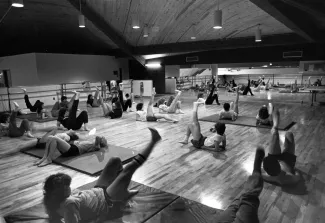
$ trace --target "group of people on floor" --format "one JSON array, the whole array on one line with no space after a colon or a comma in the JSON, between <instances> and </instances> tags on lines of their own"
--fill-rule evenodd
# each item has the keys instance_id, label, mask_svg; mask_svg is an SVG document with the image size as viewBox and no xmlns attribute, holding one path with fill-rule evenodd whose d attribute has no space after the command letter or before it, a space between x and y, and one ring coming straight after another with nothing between
<instances>
[{"instance_id":1,"label":"group of people on floor","mask_svg":"<svg viewBox=\"0 0 325 223\"><path fill-rule=\"evenodd\" d=\"M99 223L117 211L121 211L131 197L139 192L128 188L133 174L147 159L154 148L161 139L159 132L155 129L149 128L151 135L151 139L148 145L128 164L124 166L119 158L111 158L102 172L94 188L73 193L71 191L71 177L63 173L53 174L46 179L44 185L44 204L51 220L63 219L68 223L74 223L96 219ZM258 222L259 195L263 189L263 181L271 182L280 185L288 185L298 183L301 178L294 168L296 161L294 135L288 131L285 137L284 150L281 151L278 128L281 116L278 109L269 104L269 106L262 106L256 115L257 124L272 126L271 132L272 136L267 157L264 148L258 146L256 150L252 174L245 184L245 190L218 218L215 222ZM62 106L58 111L57 128L62 126L69 131L58 133L56 128L38 139L35 146L39 148L44 148L44 156L34 164L41 167L52 163L55 151L59 151L63 157L76 156L108 147L105 137L96 136L93 141L78 141L79 137L74 130L84 127L84 130L88 130L88 117L87 112L83 111L77 116L80 92L75 92L69 103L63 102L66 98L61 99ZM214 81L206 100L202 93L193 104L192 118L186 129L185 137L180 143L187 145L192 134L191 142L195 148L221 152L226 150L227 143L226 136L226 124L218 122L211 130L212 134L208 137L203 136L198 118L198 108L204 104L211 104L215 101L220 105ZM158 112L154 112L153 106L156 93L153 91L145 112L143 102L137 103L135 116L137 121L144 121L153 122L162 119L175 123L179 122L168 114L183 113L180 100L181 91L176 91L176 95L171 97L167 102L166 98L157 100ZM120 91L114 95L110 102L104 102L97 89L95 96L88 96L87 105L93 107L102 106L104 116L115 118L121 117L127 103L127 109L131 109L133 103L128 96L124 106L122 105ZM238 106L240 91L239 87L235 88L236 96L234 102L223 104L223 108L219 113L220 119L230 119L235 121L240 113ZM21 126L17 127L15 121L20 106L16 105L15 111L8 117L13 137L26 133L31 135L31 124L23 120Z\"/></svg>"}]
</instances>

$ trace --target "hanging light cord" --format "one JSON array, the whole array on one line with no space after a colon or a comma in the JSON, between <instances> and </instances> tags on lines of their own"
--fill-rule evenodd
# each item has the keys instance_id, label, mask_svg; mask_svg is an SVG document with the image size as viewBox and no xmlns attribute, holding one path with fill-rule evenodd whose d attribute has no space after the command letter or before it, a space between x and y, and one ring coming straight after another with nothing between
<instances>
[{"instance_id":1,"label":"hanging light cord","mask_svg":"<svg viewBox=\"0 0 325 223\"><path fill-rule=\"evenodd\" d=\"M7 14L8 14L12 7L12 5L10 5L10 6L2 17L0 21L0 26L2 22L5 18Z\"/></svg>"},{"instance_id":2,"label":"hanging light cord","mask_svg":"<svg viewBox=\"0 0 325 223\"><path fill-rule=\"evenodd\" d=\"M82 14L81 7L81 0L79 0L80 10L80 14Z\"/></svg>"}]
</instances>

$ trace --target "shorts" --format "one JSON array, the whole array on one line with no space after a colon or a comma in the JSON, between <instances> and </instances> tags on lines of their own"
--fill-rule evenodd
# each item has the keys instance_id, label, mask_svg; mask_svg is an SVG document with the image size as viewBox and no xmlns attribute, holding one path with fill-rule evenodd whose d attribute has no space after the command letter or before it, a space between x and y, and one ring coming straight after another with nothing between
<instances>
[{"instance_id":1,"label":"shorts","mask_svg":"<svg viewBox=\"0 0 325 223\"><path fill-rule=\"evenodd\" d=\"M293 154L286 152L281 153L283 154L276 155L268 154L268 156L272 156L273 157L279 161L281 161L287 164L290 168L294 169L296 162L296 160L297 156Z\"/></svg>"},{"instance_id":2,"label":"shorts","mask_svg":"<svg viewBox=\"0 0 325 223\"><path fill-rule=\"evenodd\" d=\"M157 120L157 118L153 116L147 116L146 119L148 122L156 122Z\"/></svg>"},{"instance_id":3,"label":"shorts","mask_svg":"<svg viewBox=\"0 0 325 223\"><path fill-rule=\"evenodd\" d=\"M204 143L207 137L204 137L201 133L201 136L199 140L193 140L192 138L191 142L195 148L200 148L205 145L204 144Z\"/></svg>"},{"instance_id":4,"label":"shorts","mask_svg":"<svg viewBox=\"0 0 325 223\"><path fill-rule=\"evenodd\" d=\"M73 144L70 144L70 147L68 151L64 153L63 153L60 151L62 157L67 157L76 156L80 155L79 150L77 146Z\"/></svg>"}]
</instances>

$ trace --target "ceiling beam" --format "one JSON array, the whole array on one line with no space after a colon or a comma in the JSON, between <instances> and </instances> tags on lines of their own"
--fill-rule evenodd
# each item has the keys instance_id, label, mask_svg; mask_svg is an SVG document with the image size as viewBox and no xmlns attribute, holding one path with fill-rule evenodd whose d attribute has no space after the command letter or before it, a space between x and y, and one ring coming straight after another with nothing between
<instances>
[{"instance_id":1,"label":"ceiling beam","mask_svg":"<svg viewBox=\"0 0 325 223\"><path fill-rule=\"evenodd\" d=\"M135 54L140 55L162 54L171 53L182 53L198 52L216 50L233 49L242 48L257 47L279 45L290 45L302 43L306 42L305 40L296 34L293 33L289 34L282 34L262 37L262 42L256 44L254 37L242 38L237 38L222 40L213 40L190 42L174 43L166 44L154 45L135 47L134 50Z\"/></svg>"},{"instance_id":2,"label":"ceiling beam","mask_svg":"<svg viewBox=\"0 0 325 223\"><path fill-rule=\"evenodd\" d=\"M145 65L145 60L142 56L138 55L134 55L133 48L129 45L127 43L124 39L110 24L105 21L105 19L83 1L81 1L82 14L100 30L109 38L123 51L128 55L132 57L137 60L140 64ZM79 0L67 0L78 12L80 7L79 3Z\"/></svg>"},{"instance_id":3,"label":"ceiling beam","mask_svg":"<svg viewBox=\"0 0 325 223\"><path fill-rule=\"evenodd\" d=\"M280 22L305 39L310 42L319 42L324 41L324 35L320 31L314 24L313 20L310 19L310 15L304 11L300 10L299 8L293 7L287 4L282 0L249 0L270 15Z\"/></svg>"}]
</instances>

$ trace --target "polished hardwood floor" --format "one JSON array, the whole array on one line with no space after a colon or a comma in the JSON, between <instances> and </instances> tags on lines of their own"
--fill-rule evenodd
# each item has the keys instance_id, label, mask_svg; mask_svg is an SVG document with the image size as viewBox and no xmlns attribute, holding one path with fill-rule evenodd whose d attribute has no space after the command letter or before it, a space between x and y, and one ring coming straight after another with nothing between
<instances>
[{"instance_id":1,"label":"polished hardwood floor","mask_svg":"<svg viewBox=\"0 0 325 223\"><path fill-rule=\"evenodd\" d=\"M262 145L267 149L270 139L270 130L230 125L226 125L227 143L227 150L222 153L216 153L195 149L190 144L184 146L177 142L183 138L185 129L192 113L192 103L195 99L195 92L184 92L182 96L183 115L172 115L180 120L177 124L165 122L150 123L144 122L135 122L135 112L126 113L122 119L112 120L101 117L98 111L91 111L90 128L96 128L98 135L106 136L109 143L116 145L134 149L139 151L148 142L149 132L146 127L156 127L162 136L162 142L157 146L148 160L134 175L132 179L137 182L196 201L215 208L224 209L230 204L233 199L241 193L245 181L252 171L254 154L257 145ZM306 223L325 222L325 107L317 104L310 106L310 95L301 93L294 94L280 93L276 91L255 93L255 97L249 96L240 96L239 110L242 115L255 116L259 107L271 100L279 107L282 119L291 119L297 123L290 129L294 134L296 142L296 153L298 157L296 167L303 177L303 181L295 187L283 188L266 183L260 198L259 219L263 222L302 222ZM32 165L36 158L20 153L20 149L36 140L23 137L14 140L3 136L0 140L0 215L6 215L39 203L42 199L42 184L45 178L51 174L58 172L64 172L72 176L72 189L96 180L95 178L55 164L40 168ZM220 110L221 106L213 105L200 108L199 116L210 115ZM45 133L46 128L55 125L55 121L42 124L35 123L35 135L40 136ZM213 123L201 122L201 126L203 135L210 135L209 130ZM220 92L220 98L221 102L234 99L234 95ZM281 141L283 142L285 132L280 131ZM324 101L324 95L319 95L317 100ZM79 131L80 135L88 136L86 132Z\"/></svg>"}]
</instances>

